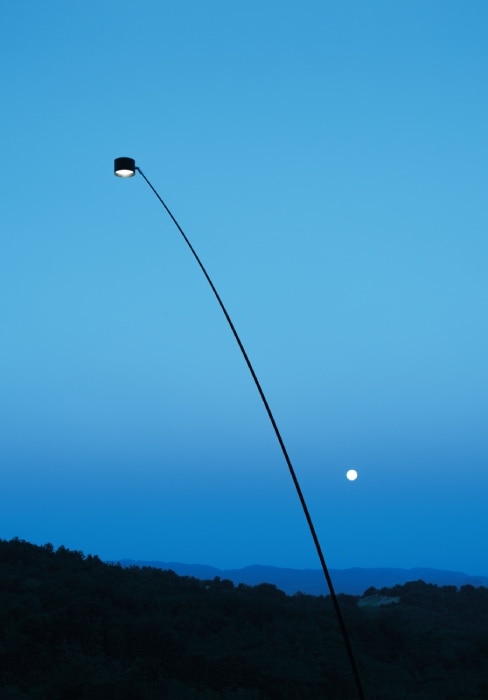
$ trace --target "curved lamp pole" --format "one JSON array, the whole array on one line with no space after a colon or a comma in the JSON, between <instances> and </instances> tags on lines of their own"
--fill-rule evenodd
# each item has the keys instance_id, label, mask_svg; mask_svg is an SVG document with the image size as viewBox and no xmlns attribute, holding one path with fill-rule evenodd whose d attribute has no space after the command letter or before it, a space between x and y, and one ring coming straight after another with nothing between
<instances>
[{"instance_id":1,"label":"curved lamp pole","mask_svg":"<svg viewBox=\"0 0 488 700\"><path fill-rule=\"evenodd\" d=\"M365 700L365 696L356 662L332 581L312 519L310 514L297 477L274 417L263 390L242 342L230 317L207 271L183 230L168 207L154 187L132 158L124 157L114 159L114 175L123 178L133 177L137 171L141 175L171 218L194 257L211 288L222 310L250 372L269 418L280 446L292 479L313 540L327 584L341 631L360 699Z\"/></svg>"}]
</instances>

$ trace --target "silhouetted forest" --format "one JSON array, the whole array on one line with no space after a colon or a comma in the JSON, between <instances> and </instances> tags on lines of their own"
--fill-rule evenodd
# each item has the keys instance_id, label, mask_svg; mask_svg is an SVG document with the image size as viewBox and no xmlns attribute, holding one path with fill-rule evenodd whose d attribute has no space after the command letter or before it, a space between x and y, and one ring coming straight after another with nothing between
<instances>
[{"instance_id":1,"label":"silhouetted forest","mask_svg":"<svg viewBox=\"0 0 488 700\"><path fill-rule=\"evenodd\" d=\"M127 568L103 563L98 557L47 545L41 547L17 539L0 542L0 700L112 700L198 699L203 700L278 700L355 699L357 694L330 598L297 594L289 597L269 583L252 587L217 578L203 581L152 568ZM450 700L488 699L488 588L437 586L418 581L379 591L373 588L366 591L368 606L358 596L338 596L368 700L412 698ZM381 596L399 599L382 607Z\"/></svg>"}]
</instances>

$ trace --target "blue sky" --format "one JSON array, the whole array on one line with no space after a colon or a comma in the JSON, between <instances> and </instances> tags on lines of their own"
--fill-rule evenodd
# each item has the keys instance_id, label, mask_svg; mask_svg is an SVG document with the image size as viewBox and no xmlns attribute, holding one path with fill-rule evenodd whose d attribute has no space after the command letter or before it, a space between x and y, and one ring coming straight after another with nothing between
<instances>
[{"instance_id":1,"label":"blue sky","mask_svg":"<svg viewBox=\"0 0 488 700\"><path fill-rule=\"evenodd\" d=\"M488 4L476 2L222 1L168 3L159 1L43 2L6 3L0 15L2 169L0 403L0 537L63 545L109 559L124 557L236 567L257 563L318 569L318 561L290 477L259 397L215 299L181 238L141 176L125 182L112 177L113 157L133 156L178 218L213 278L253 362L297 472L329 566L431 566L488 575L485 540L488 449L486 422L488 397L487 348ZM344 478L351 466L360 472L356 483Z\"/></svg>"}]
</instances>

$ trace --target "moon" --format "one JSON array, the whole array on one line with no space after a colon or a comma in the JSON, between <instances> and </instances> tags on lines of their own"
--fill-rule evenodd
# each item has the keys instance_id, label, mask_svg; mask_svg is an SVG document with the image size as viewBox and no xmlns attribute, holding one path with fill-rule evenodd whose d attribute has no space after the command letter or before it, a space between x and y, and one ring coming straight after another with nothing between
<instances>
[{"instance_id":1,"label":"moon","mask_svg":"<svg viewBox=\"0 0 488 700\"><path fill-rule=\"evenodd\" d=\"M354 469L349 469L346 473L346 478L350 481L354 481L357 479L358 475L357 471Z\"/></svg>"}]
</instances>

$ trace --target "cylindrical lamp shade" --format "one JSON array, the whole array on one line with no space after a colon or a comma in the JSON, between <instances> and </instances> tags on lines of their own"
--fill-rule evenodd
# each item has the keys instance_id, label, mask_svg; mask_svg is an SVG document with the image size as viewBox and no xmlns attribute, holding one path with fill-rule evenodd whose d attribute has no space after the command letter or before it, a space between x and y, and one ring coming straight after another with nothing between
<instances>
[{"instance_id":1,"label":"cylindrical lamp shade","mask_svg":"<svg viewBox=\"0 0 488 700\"><path fill-rule=\"evenodd\" d=\"M135 160L131 158L125 157L119 157L114 160L114 174L119 177L128 178L134 176L136 171Z\"/></svg>"}]
</instances>

